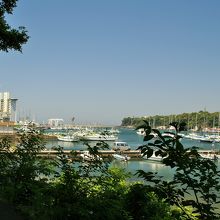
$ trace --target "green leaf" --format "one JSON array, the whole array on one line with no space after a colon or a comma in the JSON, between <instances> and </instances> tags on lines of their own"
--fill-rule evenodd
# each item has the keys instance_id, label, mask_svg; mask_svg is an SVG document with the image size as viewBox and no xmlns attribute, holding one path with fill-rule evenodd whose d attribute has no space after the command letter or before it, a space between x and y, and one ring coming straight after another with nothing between
<instances>
[{"instance_id":1,"label":"green leaf","mask_svg":"<svg viewBox=\"0 0 220 220\"><path fill-rule=\"evenodd\" d=\"M149 148L148 149L146 153L148 159L149 158L153 155L153 149Z\"/></svg>"},{"instance_id":2,"label":"green leaf","mask_svg":"<svg viewBox=\"0 0 220 220\"><path fill-rule=\"evenodd\" d=\"M149 136L144 136L144 140L143 138L144 141L148 141L154 138L154 135L147 135Z\"/></svg>"},{"instance_id":3,"label":"green leaf","mask_svg":"<svg viewBox=\"0 0 220 220\"><path fill-rule=\"evenodd\" d=\"M149 123L147 121L143 120L143 122L136 127L135 130L142 129L146 130L146 129L150 128Z\"/></svg>"},{"instance_id":4,"label":"green leaf","mask_svg":"<svg viewBox=\"0 0 220 220\"><path fill-rule=\"evenodd\" d=\"M145 131L145 136L147 136L151 134L151 131L152 133L151 127L148 127Z\"/></svg>"},{"instance_id":5,"label":"green leaf","mask_svg":"<svg viewBox=\"0 0 220 220\"><path fill-rule=\"evenodd\" d=\"M178 122L173 122L169 124L169 125L174 127L177 132L178 128Z\"/></svg>"},{"instance_id":6,"label":"green leaf","mask_svg":"<svg viewBox=\"0 0 220 220\"><path fill-rule=\"evenodd\" d=\"M155 140L154 144L157 145L163 143L161 140Z\"/></svg>"}]
</instances>

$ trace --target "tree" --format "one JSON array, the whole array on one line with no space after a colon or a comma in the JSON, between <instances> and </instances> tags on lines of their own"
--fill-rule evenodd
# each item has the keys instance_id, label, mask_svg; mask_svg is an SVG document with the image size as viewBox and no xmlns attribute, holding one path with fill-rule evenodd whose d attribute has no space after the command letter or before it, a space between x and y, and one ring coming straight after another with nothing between
<instances>
[{"instance_id":1,"label":"tree","mask_svg":"<svg viewBox=\"0 0 220 220\"><path fill-rule=\"evenodd\" d=\"M216 210L216 204L219 203L220 179L220 172L217 168L217 166L214 161L202 158L199 154L196 147L188 148L184 148L180 141L181 136L177 135L180 131L184 131L186 127L186 123L180 123L174 122L169 124L175 128L175 133L172 132L173 138L169 136L162 136L159 130L155 129L152 129L146 120L145 123L136 129L143 128L146 134L144 138L145 144L139 147L142 153L148 157L151 157L154 151L156 156L161 156L163 159L163 164L172 168L175 169L175 173L171 181L166 181L162 178L157 176L157 173L147 172L140 170L138 172L139 176L143 177L147 181L152 182L148 186L149 190L154 192L159 198L164 200L170 204L178 207L182 210L184 219L214 219L219 219L219 214ZM157 139L155 140L152 134L153 133L157 135ZM189 213L189 208L193 210L192 213Z\"/></svg>"},{"instance_id":2,"label":"tree","mask_svg":"<svg viewBox=\"0 0 220 220\"><path fill-rule=\"evenodd\" d=\"M3 0L1 1L0 2L0 50L7 52L10 50L14 49L14 50L22 52L22 45L26 43L29 37L27 34L27 32L23 26L18 27L18 29L15 29L10 26L6 21L5 18L5 14L13 14L13 10L16 6L17 0Z\"/></svg>"},{"instance_id":3,"label":"tree","mask_svg":"<svg viewBox=\"0 0 220 220\"><path fill-rule=\"evenodd\" d=\"M57 156L52 159L47 159L39 157L39 153L45 146L40 134L33 130L27 133L23 133L19 135L18 142L14 145L6 138L0 139L0 201L3 200L13 205L26 219L39 220L45 220L49 219L64 220L74 219L85 220L94 220L99 219L112 220L116 219L125 220L131 219L138 220L142 219L157 220L176 220L179 218L173 218L173 214L168 203L163 202L155 193L149 192L147 187L140 183L128 183L127 178L131 176L122 169L110 167L111 158L100 159L99 149L103 150L109 148L108 144L102 141L97 143L93 147L87 142L85 142L91 155L91 160L85 160L77 158L77 152L73 151L67 156L61 147L56 148L57 152Z\"/></svg>"},{"instance_id":4,"label":"tree","mask_svg":"<svg viewBox=\"0 0 220 220\"><path fill-rule=\"evenodd\" d=\"M33 199L39 191L40 188L45 186L48 179L47 178L52 172L51 166L52 164L51 162L38 157L38 153L45 148L43 140L40 134L38 134L33 130L26 133L22 133L17 135L18 141L17 145L12 145L12 142L6 137L0 140L0 197L7 198L7 200L15 205L23 206L30 205Z\"/></svg>"}]
</instances>

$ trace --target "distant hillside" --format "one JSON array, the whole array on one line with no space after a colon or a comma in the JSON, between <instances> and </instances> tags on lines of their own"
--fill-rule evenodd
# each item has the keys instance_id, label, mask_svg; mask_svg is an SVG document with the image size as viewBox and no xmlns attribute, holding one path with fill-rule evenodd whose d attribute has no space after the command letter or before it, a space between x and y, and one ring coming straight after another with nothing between
<instances>
[{"instance_id":1,"label":"distant hillside","mask_svg":"<svg viewBox=\"0 0 220 220\"><path fill-rule=\"evenodd\" d=\"M161 127L168 128L170 123L175 121L178 122L185 122L187 125L188 129L203 130L207 128L211 128L218 129L220 125L220 113L218 112L211 113L206 111L198 111L200 112L185 113L174 115L170 115L162 116L164 115L159 115L144 117L129 117L123 118L121 126L131 126L135 127L140 124L143 120L147 120L150 124L152 127L156 128Z\"/></svg>"}]
</instances>

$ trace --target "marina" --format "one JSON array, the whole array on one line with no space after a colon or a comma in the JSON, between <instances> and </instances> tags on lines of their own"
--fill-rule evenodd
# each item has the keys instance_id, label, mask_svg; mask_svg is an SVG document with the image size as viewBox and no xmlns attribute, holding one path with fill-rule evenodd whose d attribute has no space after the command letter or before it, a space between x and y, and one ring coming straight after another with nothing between
<instances>
[{"instance_id":1,"label":"marina","mask_svg":"<svg viewBox=\"0 0 220 220\"><path fill-rule=\"evenodd\" d=\"M117 134L117 141L111 141L107 140L105 141L108 145L110 149L104 150L99 150L100 156L104 158L110 157L114 160L113 154L119 154L126 155L130 158L129 162L137 161L136 164L137 164L141 161L148 163L150 160L156 163L161 162L162 158L154 156L153 154L151 158L147 158L147 156L143 156L137 148L145 143L143 140L143 135L138 135L135 129L121 128ZM54 147L62 146L65 154L69 155L72 150L73 150L77 156L87 150L87 147L83 141L73 142L66 142L60 141L56 139L47 140L46 147L46 151L42 151L41 154L43 156L53 157L57 153L51 149ZM205 158L213 159L216 153L217 159L220 158L219 154L220 150L220 144L216 142L217 143L202 142L196 139L184 138L185 137L181 138L181 142L185 148L196 146L199 148L200 155ZM95 141L89 141L85 143L88 143L91 147L94 146L99 142ZM49 131L52 133L54 132Z\"/></svg>"}]
</instances>

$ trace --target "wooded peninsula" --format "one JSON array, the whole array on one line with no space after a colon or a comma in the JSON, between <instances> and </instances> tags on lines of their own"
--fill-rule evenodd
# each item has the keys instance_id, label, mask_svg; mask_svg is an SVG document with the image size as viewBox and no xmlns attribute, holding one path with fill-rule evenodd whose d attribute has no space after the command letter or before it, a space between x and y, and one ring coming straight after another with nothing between
<instances>
[{"instance_id":1,"label":"wooded peninsula","mask_svg":"<svg viewBox=\"0 0 220 220\"><path fill-rule=\"evenodd\" d=\"M137 126L145 120L148 121L151 126L155 128L167 129L169 128L169 124L175 121L176 122L184 122L187 124L187 128L190 130L207 131L217 131L219 130L220 122L220 112L215 112L211 113L207 111L198 111L200 112L184 113L180 114L164 115L147 116L135 117L127 117L123 118L121 126L131 127L135 127Z\"/></svg>"}]
</instances>

